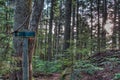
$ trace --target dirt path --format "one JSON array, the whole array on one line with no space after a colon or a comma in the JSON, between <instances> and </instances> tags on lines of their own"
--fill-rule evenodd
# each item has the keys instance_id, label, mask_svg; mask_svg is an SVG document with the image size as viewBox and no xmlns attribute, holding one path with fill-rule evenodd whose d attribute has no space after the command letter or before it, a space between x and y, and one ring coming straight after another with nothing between
<instances>
[{"instance_id":1,"label":"dirt path","mask_svg":"<svg viewBox=\"0 0 120 80\"><path fill-rule=\"evenodd\" d=\"M60 77L61 75L57 73L53 73L55 74L46 75L42 74L36 74L40 77L35 78L35 80L60 80Z\"/></svg>"}]
</instances>

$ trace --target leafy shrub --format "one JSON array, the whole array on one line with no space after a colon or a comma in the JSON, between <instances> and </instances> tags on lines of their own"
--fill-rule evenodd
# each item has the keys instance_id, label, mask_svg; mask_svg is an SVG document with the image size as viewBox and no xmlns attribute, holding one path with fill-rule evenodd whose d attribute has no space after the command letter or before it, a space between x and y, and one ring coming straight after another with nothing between
<instances>
[{"instance_id":1,"label":"leafy shrub","mask_svg":"<svg viewBox=\"0 0 120 80\"><path fill-rule=\"evenodd\" d=\"M48 73L60 72L62 67L62 64L58 61L50 61L52 62L48 61L45 61L41 60L37 57L35 57L33 61L33 71L35 72Z\"/></svg>"},{"instance_id":2,"label":"leafy shrub","mask_svg":"<svg viewBox=\"0 0 120 80\"><path fill-rule=\"evenodd\" d=\"M9 72L20 70L21 68L16 66L17 62L17 61L20 59L16 58L10 56L5 57L4 59L0 57L0 75L3 75L11 73ZM6 58L7 58L7 59L6 60ZM3 60L2 61L2 59L3 59Z\"/></svg>"},{"instance_id":3,"label":"leafy shrub","mask_svg":"<svg viewBox=\"0 0 120 80\"><path fill-rule=\"evenodd\" d=\"M109 66L109 67L111 70L118 66L120 63L120 59L116 58L105 58L105 60L99 64L102 65L105 67Z\"/></svg>"},{"instance_id":4,"label":"leafy shrub","mask_svg":"<svg viewBox=\"0 0 120 80\"><path fill-rule=\"evenodd\" d=\"M88 61L83 60L85 61L80 61L76 62L75 67L74 65L74 69L80 69L80 70L85 72L89 74L91 74L98 70L103 70L103 68L97 67L97 66L93 64Z\"/></svg>"},{"instance_id":5,"label":"leafy shrub","mask_svg":"<svg viewBox=\"0 0 120 80\"><path fill-rule=\"evenodd\" d=\"M10 64L6 61L2 61L0 64L0 75L6 74L10 72Z\"/></svg>"},{"instance_id":6,"label":"leafy shrub","mask_svg":"<svg viewBox=\"0 0 120 80\"><path fill-rule=\"evenodd\" d=\"M83 72L86 73L90 75L93 75L96 71L101 70L103 70L103 68L97 67L97 66L93 64L88 61L87 61L83 60L85 61L80 61L76 62L73 68L74 71L73 72L71 75L71 78L73 78L77 80L78 80L83 76L79 75Z\"/></svg>"}]
</instances>

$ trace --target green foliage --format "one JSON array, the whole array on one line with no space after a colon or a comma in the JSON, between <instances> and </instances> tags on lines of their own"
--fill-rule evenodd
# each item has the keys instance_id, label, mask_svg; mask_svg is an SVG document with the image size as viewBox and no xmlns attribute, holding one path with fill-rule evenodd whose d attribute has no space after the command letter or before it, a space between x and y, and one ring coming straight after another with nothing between
<instances>
[{"instance_id":1,"label":"green foliage","mask_svg":"<svg viewBox=\"0 0 120 80\"><path fill-rule=\"evenodd\" d=\"M13 54L14 53L13 48L12 39L12 35L8 34L12 29L11 30L13 23L13 17L12 19L13 13L13 9L12 9L8 6L7 5L7 1L5 0L0 0L0 42L1 40L0 45L0 75L5 74L6 74L12 71L13 68L12 68L11 64L13 60L12 59L11 54ZM15 67L14 68L15 70Z\"/></svg>"},{"instance_id":2,"label":"green foliage","mask_svg":"<svg viewBox=\"0 0 120 80\"><path fill-rule=\"evenodd\" d=\"M10 66L8 61L2 61L0 64L0 75L9 73L10 71Z\"/></svg>"},{"instance_id":3,"label":"green foliage","mask_svg":"<svg viewBox=\"0 0 120 80\"><path fill-rule=\"evenodd\" d=\"M95 72L99 70L103 70L103 68L97 67L97 66L93 64L88 61L87 61L83 60L85 61L80 61L76 62L74 66L73 67L73 73L71 75L71 79L73 80L74 79L78 80L78 79L82 78L81 73L86 73L90 75L94 75Z\"/></svg>"},{"instance_id":4,"label":"green foliage","mask_svg":"<svg viewBox=\"0 0 120 80\"><path fill-rule=\"evenodd\" d=\"M96 71L103 70L103 68L99 67L98 67L90 62L91 61L84 60L80 60L82 61L76 61L75 64L74 63L72 67L69 67L65 68L65 69L62 73L61 79L64 80L65 80L65 79L67 75L71 75L70 80L80 80L82 77L82 75L80 74L85 73L89 75L94 75Z\"/></svg>"},{"instance_id":5,"label":"green foliage","mask_svg":"<svg viewBox=\"0 0 120 80\"><path fill-rule=\"evenodd\" d=\"M0 75L7 74L10 72L14 71L15 70L19 70L20 68L15 66L16 63L18 59L14 60L16 59L10 56L12 55L6 54L8 56L4 57L5 56L1 57L0 58Z\"/></svg>"},{"instance_id":6,"label":"green foliage","mask_svg":"<svg viewBox=\"0 0 120 80\"><path fill-rule=\"evenodd\" d=\"M33 71L35 72L48 73L48 74L51 73L57 72L61 72L62 65L61 62L57 61L58 60L54 61L50 61L52 62L40 60L39 57L35 57L33 61Z\"/></svg>"},{"instance_id":7,"label":"green foliage","mask_svg":"<svg viewBox=\"0 0 120 80\"><path fill-rule=\"evenodd\" d=\"M114 80L120 80L120 73L116 73L114 77Z\"/></svg>"},{"instance_id":8,"label":"green foliage","mask_svg":"<svg viewBox=\"0 0 120 80\"><path fill-rule=\"evenodd\" d=\"M105 60L101 63L100 64L100 65L104 65L105 67L108 66L109 66L109 67L111 70L115 68L116 66L120 64L120 59L118 58L112 57L114 58L111 57L109 58L105 58Z\"/></svg>"},{"instance_id":9,"label":"green foliage","mask_svg":"<svg viewBox=\"0 0 120 80\"><path fill-rule=\"evenodd\" d=\"M95 65L89 62L90 61L82 60L84 61L79 61L75 63L74 69L76 70L79 69L81 73L82 72L84 71L89 74L94 74L94 72L98 70L102 70L102 68L98 67Z\"/></svg>"},{"instance_id":10,"label":"green foliage","mask_svg":"<svg viewBox=\"0 0 120 80\"><path fill-rule=\"evenodd\" d=\"M0 5L5 5L5 0L0 0Z\"/></svg>"},{"instance_id":11,"label":"green foliage","mask_svg":"<svg viewBox=\"0 0 120 80\"><path fill-rule=\"evenodd\" d=\"M59 1L55 1L54 4L54 17L57 18L58 18L60 14L59 7L60 4Z\"/></svg>"},{"instance_id":12,"label":"green foliage","mask_svg":"<svg viewBox=\"0 0 120 80\"><path fill-rule=\"evenodd\" d=\"M75 46L72 46L68 49L67 50L65 54L66 54L70 57L69 58L73 58L71 57L75 58L75 56L79 55L77 54L81 55L81 59L85 59L89 57L90 55L90 47L80 49L79 47L75 48ZM69 59L71 60L73 59Z\"/></svg>"}]
</instances>

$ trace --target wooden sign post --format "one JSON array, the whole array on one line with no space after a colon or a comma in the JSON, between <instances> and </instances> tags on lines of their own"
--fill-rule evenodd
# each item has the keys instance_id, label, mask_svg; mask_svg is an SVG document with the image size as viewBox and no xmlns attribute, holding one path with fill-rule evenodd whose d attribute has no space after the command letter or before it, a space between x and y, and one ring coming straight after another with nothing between
<instances>
[{"instance_id":1,"label":"wooden sign post","mask_svg":"<svg viewBox=\"0 0 120 80\"><path fill-rule=\"evenodd\" d=\"M31 37L35 37L35 32L31 31L24 31L22 32L15 32L15 36L18 37L20 37L24 39L23 42L23 52L22 56L23 60L22 64L23 70L23 80L29 80L29 62L28 49L28 39Z\"/></svg>"}]
</instances>

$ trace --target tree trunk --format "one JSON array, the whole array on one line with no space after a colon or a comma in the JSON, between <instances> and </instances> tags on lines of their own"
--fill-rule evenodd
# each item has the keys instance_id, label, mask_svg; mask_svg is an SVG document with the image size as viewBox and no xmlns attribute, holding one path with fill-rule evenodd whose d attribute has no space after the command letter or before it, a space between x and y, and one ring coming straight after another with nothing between
<instances>
[{"instance_id":1,"label":"tree trunk","mask_svg":"<svg viewBox=\"0 0 120 80\"><path fill-rule=\"evenodd\" d=\"M78 48L80 43L79 38L79 34L80 32L79 29L80 31L79 27L80 23L79 25L80 18L79 20L79 1L77 0L76 2L77 6L76 17L76 50ZM78 53L77 52L76 57L77 60L80 59L80 54Z\"/></svg>"},{"instance_id":2,"label":"tree trunk","mask_svg":"<svg viewBox=\"0 0 120 80\"><path fill-rule=\"evenodd\" d=\"M98 44L97 47L97 51L100 52L100 23L99 19L100 13L99 9L100 5L100 0L97 0L97 6L98 18L98 25L97 32L98 30L97 35L97 41L98 39L97 44Z\"/></svg>"},{"instance_id":3,"label":"tree trunk","mask_svg":"<svg viewBox=\"0 0 120 80\"><path fill-rule=\"evenodd\" d=\"M37 37L37 32L40 19L42 11L44 4L44 0L34 0L34 3L31 17L29 28L30 30L35 32L36 34ZM36 37L29 40L29 80L32 80L32 57L35 51L35 47Z\"/></svg>"},{"instance_id":4,"label":"tree trunk","mask_svg":"<svg viewBox=\"0 0 120 80\"><path fill-rule=\"evenodd\" d=\"M119 51L120 49L120 0L118 0L118 22L119 20L118 24L119 28L118 26L118 36L119 40L118 38L119 42Z\"/></svg>"},{"instance_id":5,"label":"tree trunk","mask_svg":"<svg viewBox=\"0 0 120 80\"><path fill-rule=\"evenodd\" d=\"M52 34L53 22L53 18L54 14L53 16L54 12L53 13L54 2L56 1L52 0L51 1L51 8L50 15L49 28L48 41L48 51L47 52L48 60L51 61L52 57L52 46L51 48L52 44Z\"/></svg>"},{"instance_id":6,"label":"tree trunk","mask_svg":"<svg viewBox=\"0 0 120 80\"><path fill-rule=\"evenodd\" d=\"M74 33L75 21L75 17L76 5L76 1L75 0L73 1L73 5L72 8L73 6L72 10L73 12L72 17L72 21L71 34L71 40L74 41Z\"/></svg>"},{"instance_id":7,"label":"tree trunk","mask_svg":"<svg viewBox=\"0 0 120 80\"><path fill-rule=\"evenodd\" d=\"M116 0L114 0L114 17L113 22L114 24L113 29L112 42L112 49L115 49L117 44L116 39L116 31L117 33L116 29L117 31L116 26L116 18L117 14L116 16L117 10Z\"/></svg>"},{"instance_id":8,"label":"tree trunk","mask_svg":"<svg viewBox=\"0 0 120 80\"><path fill-rule=\"evenodd\" d=\"M13 30L16 31L18 31L18 27L21 25L22 25L19 31L24 29L27 28L28 28L29 23L29 19L27 19L30 14L31 0L16 0L16 6L15 11L14 22L15 20ZM23 46L23 40L20 38L14 36L13 38L13 42L15 51L15 56L13 56L18 58L17 65L17 67L20 69L16 71L16 69L13 73L13 74L10 79L13 80L23 80L22 77L23 79L22 75L23 77L22 72L22 60L23 48L22 50Z\"/></svg>"},{"instance_id":9,"label":"tree trunk","mask_svg":"<svg viewBox=\"0 0 120 80\"><path fill-rule=\"evenodd\" d=\"M91 3L90 7L91 13L91 45L90 43L91 47L91 54L93 50L93 44L92 46L93 42L93 13L92 15L93 11L93 7L92 9L93 5L93 0L91 0L90 3Z\"/></svg>"},{"instance_id":10,"label":"tree trunk","mask_svg":"<svg viewBox=\"0 0 120 80\"><path fill-rule=\"evenodd\" d=\"M71 8L72 0L68 0L70 1L66 0L65 5L65 26L64 39L64 51L66 51L70 46L70 35L71 21Z\"/></svg>"},{"instance_id":11,"label":"tree trunk","mask_svg":"<svg viewBox=\"0 0 120 80\"><path fill-rule=\"evenodd\" d=\"M105 23L106 25L107 15L107 1L105 0L103 0L103 11L102 16L103 20L102 25L102 30L101 39L102 39L101 43L101 47L102 49L106 49L106 32L104 28Z\"/></svg>"}]
</instances>

